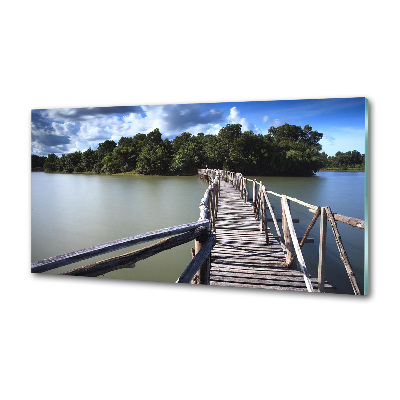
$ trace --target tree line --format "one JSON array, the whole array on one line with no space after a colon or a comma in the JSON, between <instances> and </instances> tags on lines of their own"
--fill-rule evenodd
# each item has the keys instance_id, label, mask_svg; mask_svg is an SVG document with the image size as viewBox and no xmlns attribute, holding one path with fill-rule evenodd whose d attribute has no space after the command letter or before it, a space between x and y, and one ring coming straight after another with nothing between
<instances>
[{"instance_id":1,"label":"tree line","mask_svg":"<svg viewBox=\"0 0 400 400\"><path fill-rule=\"evenodd\" d=\"M324 168L328 169L347 170L351 169L356 170L365 171L365 154L361 154L357 149L352 151L344 152L338 152L333 156L326 157L326 162L325 160Z\"/></svg>"},{"instance_id":2,"label":"tree line","mask_svg":"<svg viewBox=\"0 0 400 400\"><path fill-rule=\"evenodd\" d=\"M206 167L240 172L253 175L309 176L325 166L328 158L319 143L324 134L312 130L311 126L305 125L303 129L299 126L286 124L270 128L267 135L255 134L252 130L243 132L241 124L228 124L215 135L200 133L194 135L184 132L172 140L163 138L158 128L147 134L139 133L132 137L121 137L118 142L107 140L99 144L96 150L90 148L83 152L79 151L59 156L53 153L45 157L32 155L32 167L43 168L46 172L111 174L132 172L149 175L192 175L197 173L197 169Z\"/></svg>"}]
</instances>

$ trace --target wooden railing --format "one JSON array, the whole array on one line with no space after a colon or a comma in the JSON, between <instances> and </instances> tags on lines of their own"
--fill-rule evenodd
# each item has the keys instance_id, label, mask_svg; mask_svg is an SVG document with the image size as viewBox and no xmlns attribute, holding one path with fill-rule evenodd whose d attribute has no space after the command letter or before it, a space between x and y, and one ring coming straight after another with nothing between
<instances>
[{"instance_id":1,"label":"wooden railing","mask_svg":"<svg viewBox=\"0 0 400 400\"><path fill-rule=\"evenodd\" d=\"M252 182L252 203L255 216L260 222L260 232L264 232L266 243L269 243L267 222L273 222L278 239L285 253L286 259L285 266L290 267L296 262L299 270L302 271L308 291L313 291L309 273L301 249L308 240L308 235L320 217L320 229L318 275L318 292L324 292L324 288L326 264L326 238L327 220L329 220L342 261L344 265L354 293L360 295L360 290L358 284L342 242L336 222L337 221L365 230L365 222L360 219L333 213L329 206L322 207L313 205L292 197L276 193L266 189L262 182L246 178L240 173L222 170L199 170L199 174L217 176L229 183L239 191L245 203L249 200L248 182ZM291 217L290 203L291 201L306 207L314 215L309 225L301 238L297 237L293 223L299 221ZM282 218L277 218L270 201L269 194L281 198ZM279 226L278 222L282 222L282 233ZM266 217L269 211L271 218Z\"/></svg>"},{"instance_id":2,"label":"wooden railing","mask_svg":"<svg viewBox=\"0 0 400 400\"><path fill-rule=\"evenodd\" d=\"M215 232L215 222L217 217L218 209L218 201L220 193L220 181L221 177L218 170L214 170L203 169L199 170L199 174L200 178L207 181L209 185L201 201L200 206L200 219L210 219L210 230Z\"/></svg>"},{"instance_id":3,"label":"wooden railing","mask_svg":"<svg viewBox=\"0 0 400 400\"><path fill-rule=\"evenodd\" d=\"M141 249L86 265L74 268L66 272L59 273L63 275L86 276L96 277L118 269L135 267L137 262L148 258L163 251L167 250L194 240L196 245L192 251L192 259L176 282L180 283L209 284L209 277L211 250L216 243L215 230L215 220L217 216L219 189L219 175L215 173L212 179L208 176L209 185L200 204L200 216L199 221L166 228L120 239L42 260L31 264L31 273L41 273L100 255L124 248L159 239L163 239Z\"/></svg>"}]
</instances>

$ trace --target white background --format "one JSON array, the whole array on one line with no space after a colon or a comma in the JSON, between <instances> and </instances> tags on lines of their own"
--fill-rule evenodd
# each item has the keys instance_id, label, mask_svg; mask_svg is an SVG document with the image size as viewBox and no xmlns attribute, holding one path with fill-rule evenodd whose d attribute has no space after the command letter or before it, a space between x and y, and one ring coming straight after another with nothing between
<instances>
[{"instance_id":1,"label":"white background","mask_svg":"<svg viewBox=\"0 0 400 400\"><path fill-rule=\"evenodd\" d=\"M398 161L399 27L394 2L306 1L297 2L215 1L190 2L186 1L39 1L4 2L1 13L1 165L2 181L1 314L0 393L4 399L30 399L283 398L394 398L397 389L399 276L398 240L391 222L398 223L396 202ZM47 108L340 97L366 96L370 101L371 228L370 241L371 294L365 297L305 295L252 290L238 290L30 275L30 109Z\"/></svg>"}]
</instances>

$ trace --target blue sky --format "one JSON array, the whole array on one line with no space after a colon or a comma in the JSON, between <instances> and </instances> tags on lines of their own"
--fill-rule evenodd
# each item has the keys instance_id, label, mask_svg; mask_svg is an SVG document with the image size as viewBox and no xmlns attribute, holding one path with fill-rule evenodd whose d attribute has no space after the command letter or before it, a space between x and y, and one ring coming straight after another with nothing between
<instances>
[{"instance_id":1,"label":"blue sky","mask_svg":"<svg viewBox=\"0 0 400 400\"><path fill-rule=\"evenodd\" d=\"M188 104L134 106L77 108L32 110L32 154L45 155L51 153L62 154L79 150L83 151L89 148L96 149L99 143L109 139L117 141L123 136L133 136L138 133L147 133L158 127L165 138L172 139L183 132L213 134L217 134L220 128L227 124L240 123L243 131L250 130L256 133L267 134L270 127L286 123L303 126L307 124L324 135L320 142L327 155L334 155L338 150L343 152L355 150L365 153L365 98L336 98L328 99L262 101Z\"/></svg>"}]
</instances>

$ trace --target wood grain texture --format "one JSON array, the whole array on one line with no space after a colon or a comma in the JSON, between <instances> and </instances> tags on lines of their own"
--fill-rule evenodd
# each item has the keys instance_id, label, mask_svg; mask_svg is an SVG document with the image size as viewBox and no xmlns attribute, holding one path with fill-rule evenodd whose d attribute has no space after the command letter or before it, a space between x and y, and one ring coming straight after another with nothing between
<instances>
[{"instance_id":1,"label":"wood grain texture","mask_svg":"<svg viewBox=\"0 0 400 400\"><path fill-rule=\"evenodd\" d=\"M357 218L344 216L340 214L334 213L333 216L336 222L337 221L342 222L354 227L360 228L361 229L365 229L365 221Z\"/></svg>"},{"instance_id":2,"label":"wood grain texture","mask_svg":"<svg viewBox=\"0 0 400 400\"><path fill-rule=\"evenodd\" d=\"M243 202L241 187L235 188L237 182L233 180L233 185L221 179L218 212L215 226L216 230L216 243L211 254L210 285L217 286L227 286L256 288L280 290L308 291L302 272L293 268L285 268L285 254L280 242L281 237L275 238L268 230L260 232L260 221L254 217L254 210L262 219L266 214L267 209L271 214L272 220L278 227L275 215L270 208L268 196L261 191L256 197L254 202ZM311 281L312 288L317 289L318 283L316 278ZM268 235L269 244L266 243L266 235ZM329 283L325 283L327 287L332 287ZM262 227L266 227L265 221Z\"/></svg>"}]
</instances>

